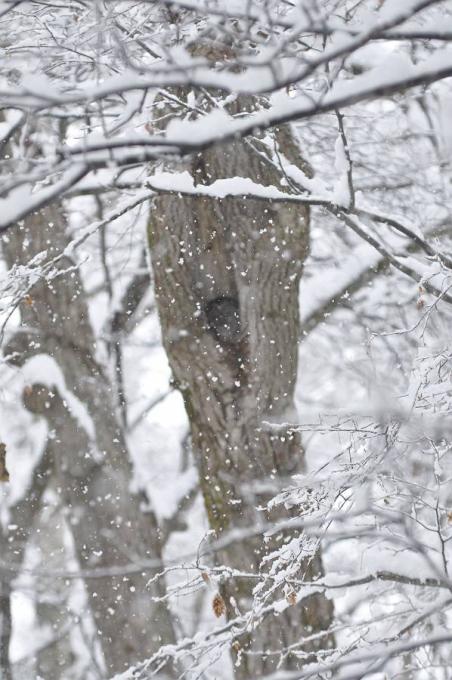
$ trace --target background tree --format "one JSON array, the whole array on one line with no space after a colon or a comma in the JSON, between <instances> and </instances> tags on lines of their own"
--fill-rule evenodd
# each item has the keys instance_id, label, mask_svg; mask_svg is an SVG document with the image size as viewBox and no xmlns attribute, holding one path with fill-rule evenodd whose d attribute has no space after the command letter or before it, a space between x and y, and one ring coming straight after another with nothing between
<instances>
[{"instance_id":1,"label":"background tree","mask_svg":"<svg viewBox=\"0 0 452 680\"><path fill-rule=\"evenodd\" d=\"M151 599L164 593L160 579L154 588L147 588L150 572L140 572L140 562L150 561L161 567L160 531L152 507L131 487L132 479L130 456L115 402L115 390L107 369L98 359L83 283L73 259L64 252L69 243L64 205L55 204L28 218L3 241L5 261L13 269L39 259L43 252L52 260L53 274L33 284L31 290L20 301L21 325L3 348L8 363L25 369L26 382L22 398L24 407L32 414L45 418L48 428L45 452L33 479L29 503L23 501L14 510L15 520L4 547L14 565L19 566L29 539L30 523L36 527L47 567L57 560L63 575L68 556L65 529L73 543L73 556L81 569L106 569L105 577L88 578L85 583L101 656L96 648L90 650L105 674L122 671L145 652L175 638L167 606ZM60 604L55 617L53 606L43 620L57 636L62 625L69 635L70 625L64 626L70 590L47 584L48 594L59 591ZM64 677L70 672L71 656L55 643L49 660L45 662L44 677ZM28 153L36 160L39 156L39 130L30 125L27 132ZM38 517L52 508L57 515L56 524ZM44 491L53 490L53 496L42 505ZM137 566L128 573L121 568L133 562Z\"/></svg>"}]
</instances>

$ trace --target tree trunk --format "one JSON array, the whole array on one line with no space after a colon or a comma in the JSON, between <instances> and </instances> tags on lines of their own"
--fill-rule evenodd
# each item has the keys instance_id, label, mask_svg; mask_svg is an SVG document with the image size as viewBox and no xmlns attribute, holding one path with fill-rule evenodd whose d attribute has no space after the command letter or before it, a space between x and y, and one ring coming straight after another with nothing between
<instances>
[{"instance_id":1,"label":"tree trunk","mask_svg":"<svg viewBox=\"0 0 452 680\"><path fill-rule=\"evenodd\" d=\"M79 272L66 256L58 265L61 270L72 267L73 271L62 274L52 282L38 281L21 305L22 328L9 343L7 349L13 362L21 366L36 354L47 354L55 360L61 371L67 388L85 408L91 419L94 431L91 435L57 388L35 382L24 393L24 404L28 410L47 419L50 437L49 444L62 506L66 508L81 569L115 567L161 556L158 525L152 513L143 514L138 496L130 492L131 468L126 443L116 416L111 384L96 357L96 346ZM85 580L108 675L122 671L140 659L148 658L161 644L175 641L171 618L166 605L152 602L152 597L164 593L160 580L151 590L145 586L155 571L144 571L132 575ZM9 266L29 263L34 256L46 249L48 257L61 253L68 244L63 207L56 204L27 219L4 237L4 252Z\"/></svg>"},{"instance_id":2,"label":"tree trunk","mask_svg":"<svg viewBox=\"0 0 452 680\"><path fill-rule=\"evenodd\" d=\"M299 435L279 429L276 436L264 421L286 422L293 419L299 331L298 287L309 244L309 216L307 208L286 204L228 198L220 200L164 194L156 198L150 211L149 238L163 340L176 384L183 397L190 422L192 442L210 526L218 534L232 528L253 527L288 515L283 509L269 514L257 510L288 482L293 474L303 472L304 454ZM291 607L278 617L268 617L246 638L240 638L240 663L236 668L236 678L257 678L274 670L279 659L278 650L297 642L311 632L327 629L332 615L331 603L320 595L314 595L300 605ZM247 177L259 183L280 186L282 177L255 139L259 153L242 140L197 154L186 166L196 182L209 183L225 177ZM262 558L281 544L277 539L265 543L262 538L237 542L217 555L218 562L246 572L259 571ZM229 616L234 616L234 601L241 612L248 610L255 581L238 579L223 586ZM307 170L288 128L276 132L276 142L286 156ZM302 569L308 580L322 572L319 555ZM301 665L298 659L289 653L280 666L289 669ZM329 644L328 636L303 648L309 653Z\"/></svg>"}]
</instances>

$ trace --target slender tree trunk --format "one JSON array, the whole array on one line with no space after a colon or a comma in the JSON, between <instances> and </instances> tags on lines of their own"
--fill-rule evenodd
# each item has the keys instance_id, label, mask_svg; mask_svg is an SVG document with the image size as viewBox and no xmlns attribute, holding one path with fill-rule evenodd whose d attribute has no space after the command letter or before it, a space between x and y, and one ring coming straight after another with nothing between
<instances>
[{"instance_id":1,"label":"slender tree trunk","mask_svg":"<svg viewBox=\"0 0 452 680\"><path fill-rule=\"evenodd\" d=\"M190 424L194 452L210 525L218 535L228 529L251 527L286 516L285 510L273 510L272 515L258 510L290 480L291 476L304 470L304 454L299 435L279 429L277 436L265 425L266 421L286 422L293 417L299 334L298 288L309 241L309 213L304 207L253 200L189 198L165 194L156 198L150 211L149 238L163 340L177 387L183 396ZM240 639L240 663L236 668L236 678L257 678L274 670L279 659L277 651L299 641L309 633L328 629L332 613L331 603L321 595L315 595L297 606L290 607L278 617L268 617L250 636ZM209 183L224 177L246 177L260 183L279 186L282 178L256 139L255 150L241 140L200 153L185 165L196 182ZM261 538L235 543L217 555L218 562L243 571L259 571L262 558L280 545L284 537L266 542ZM223 586L229 616L247 609L255 582L237 579ZM286 156L307 170L288 129L277 131L275 140ZM322 572L319 555L302 569L308 581ZM301 663L289 653L280 666L284 668L295 668ZM304 648L309 653L332 642L327 637Z\"/></svg>"},{"instance_id":2,"label":"slender tree trunk","mask_svg":"<svg viewBox=\"0 0 452 680\"><path fill-rule=\"evenodd\" d=\"M130 491L131 470L126 443L116 417L112 386L96 357L96 344L90 322L81 280L77 268L48 283L44 280L37 282L21 306L22 328L10 342L7 349L12 361L20 366L36 354L46 354L53 358L61 370L67 388L89 414L83 421L58 390L36 382L24 391L24 404L29 411L46 418L49 426L51 454L62 505L66 508L81 568L115 567L161 556L158 525L153 514L141 512L139 497ZM161 581L149 591L146 584L154 572L145 571L131 575L85 581L108 675L124 670L138 660L150 656L162 643L174 641L171 617L166 605L153 602L152 597L163 593ZM54 205L29 218L4 238L4 252L9 266L29 263L34 256L46 249L48 258L62 252L68 243L64 213L61 205ZM58 265L62 271L74 265L66 256ZM90 417L94 433L88 432L86 422Z\"/></svg>"}]
</instances>

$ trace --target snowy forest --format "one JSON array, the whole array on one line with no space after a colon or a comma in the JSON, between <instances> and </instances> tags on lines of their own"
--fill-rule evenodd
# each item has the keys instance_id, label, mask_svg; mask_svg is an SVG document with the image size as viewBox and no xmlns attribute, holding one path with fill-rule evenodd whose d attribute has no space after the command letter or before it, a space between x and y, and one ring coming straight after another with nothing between
<instances>
[{"instance_id":1,"label":"snowy forest","mask_svg":"<svg viewBox=\"0 0 452 680\"><path fill-rule=\"evenodd\" d=\"M452 671L452 0L0 0L0 680L451 680Z\"/></svg>"}]
</instances>

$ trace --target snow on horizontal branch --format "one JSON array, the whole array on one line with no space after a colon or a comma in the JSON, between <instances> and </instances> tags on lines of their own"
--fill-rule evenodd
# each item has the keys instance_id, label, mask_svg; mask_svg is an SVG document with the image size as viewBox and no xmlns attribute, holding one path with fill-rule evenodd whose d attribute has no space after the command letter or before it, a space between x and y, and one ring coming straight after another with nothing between
<instances>
[{"instance_id":1,"label":"snow on horizontal branch","mask_svg":"<svg viewBox=\"0 0 452 680\"><path fill-rule=\"evenodd\" d=\"M243 197L270 200L313 204L317 201L325 204L325 199L318 197L311 197L289 194L273 186L263 186L246 177L234 177L216 180L210 185L195 184L192 175L186 171L181 173L159 172L148 178L145 183L149 188L157 192L166 191L178 193L185 195L204 196L219 199L229 197Z\"/></svg>"},{"instance_id":2,"label":"snow on horizontal branch","mask_svg":"<svg viewBox=\"0 0 452 680\"><path fill-rule=\"evenodd\" d=\"M56 389L66 404L69 410L89 439L94 442L96 437L94 423L85 405L67 388L65 379L61 370L56 361L50 356L46 354L40 354L32 357L26 362L21 370L22 377L26 385L40 384L46 386L49 390Z\"/></svg>"}]
</instances>

